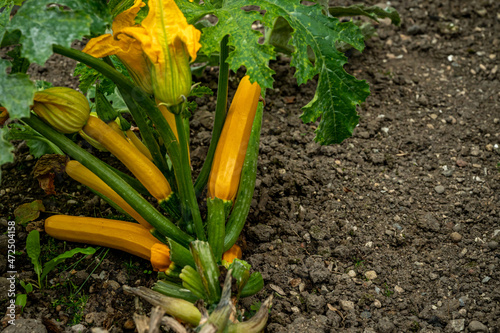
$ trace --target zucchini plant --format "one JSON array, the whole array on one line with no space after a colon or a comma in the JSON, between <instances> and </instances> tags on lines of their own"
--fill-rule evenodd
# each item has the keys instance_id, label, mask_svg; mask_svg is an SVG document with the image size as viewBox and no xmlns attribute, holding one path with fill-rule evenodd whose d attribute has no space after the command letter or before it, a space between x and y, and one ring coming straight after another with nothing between
<instances>
[{"instance_id":1,"label":"zucchini plant","mask_svg":"<svg viewBox=\"0 0 500 333\"><path fill-rule=\"evenodd\" d=\"M166 0L114 0L108 1L26 0L13 12L16 1L6 0L0 15L0 47L9 47L11 60L0 59L0 164L13 161L11 139L39 140L37 156L43 151L67 155L66 172L70 177L88 187L117 209L127 214L138 223L108 220L87 217L53 216L45 220L47 234L59 239L120 249L151 261L160 278L152 290L128 288L132 292L164 308L165 312L202 331L257 332L265 326L271 299L267 300L259 313L247 323L228 322L235 308L231 303L258 292L264 285L262 276L241 259L242 253L237 242L249 212L255 185L265 90L273 86L273 71L268 64L280 52L289 56L299 85L317 77L318 83L314 98L303 108L303 122L319 121L315 140L320 144L338 143L350 136L359 119L355 109L369 94L368 84L344 72L347 57L338 49L350 47L363 51L363 30L352 21L338 19L345 16L388 17L397 25L400 18L394 10L363 6L329 7L325 1L303 3L299 0L210 0L206 1ZM189 148L190 118L196 116L196 105L187 98L212 92L192 81L192 72L201 70L206 66L219 66L219 74L213 131L207 155L197 178L192 178ZM81 92L68 88L34 83L26 73L29 63L43 65L53 53L76 60ZM78 145L78 140L86 140L97 149L111 153L128 169L133 176L118 171ZM246 70L228 110L228 79L241 66ZM74 39L89 39L83 51L70 47ZM202 217L200 206L206 189L207 215ZM208 308L203 314L192 304L201 300ZM133 120L141 133L138 137L125 118ZM256 20L262 24L262 30L253 29ZM156 209L149 197L155 198L160 210ZM226 269L225 284L219 284Z\"/></svg>"}]
</instances>

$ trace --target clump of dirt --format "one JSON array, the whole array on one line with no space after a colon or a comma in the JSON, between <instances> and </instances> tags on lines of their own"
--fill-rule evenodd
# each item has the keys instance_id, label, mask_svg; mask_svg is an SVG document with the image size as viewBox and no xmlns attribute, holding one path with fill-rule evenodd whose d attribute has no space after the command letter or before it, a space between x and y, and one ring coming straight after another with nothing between
<instances>
[{"instance_id":1,"label":"clump of dirt","mask_svg":"<svg viewBox=\"0 0 500 333\"><path fill-rule=\"evenodd\" d=\"M348 72L370 83L372 94L359 109L360 123L352 138L337 146L320 146L313 142L316 124L304 124L299 120L300 108L313 98L315 81L297 88L288 59L282 58L271 64L276 72L275 88L267 92L256 189L247 225L243 232L244 256L264 277L267 286L262 292L241 302L247 308L271 294L276 294L267 332L500 332L500 326L500 209L500 131L498 53L500 41L498 34L500 4L493 0L462 2L390 1L403 17L402 27L396 28L383 21L378 26L378 37L368 40L365 52L350 54ZM148 311L121 290L123 284L151 286L155 279L146 262L113 250L78 262L72 260L49 276L50 286L29 295L22 318L39 320L64 328L80 323L82 328L103 327L115 332L133 330L132 314L136 311ZM30 172L35 162L22 142L16 149L16 161L4 168L0 197L0 212L3 228L19 204L42 198L47 211L77 215L113 217L117 214L87 190L61 175L56 181L58 196L45 196ZM208 149L215 97L199 100L200 107L193 117L191 134L193 167L198 170ZM19 278L24 281L35 278L26 254L17 257ZM49 67L42 77L53 82L71 72L71 64L67 61L55 72ZM60 253L63 247L77 247L43 237L44 251ZM216 89L217 68L205 71L204 83ZM19 227L17 231L19 251L23 248L26 231ZM5 275L5 250L0 257L0 272ZM75 81L58 83L74 86ZM237 80L229 88L235 90Z\"/></svg>"}]
</instances>

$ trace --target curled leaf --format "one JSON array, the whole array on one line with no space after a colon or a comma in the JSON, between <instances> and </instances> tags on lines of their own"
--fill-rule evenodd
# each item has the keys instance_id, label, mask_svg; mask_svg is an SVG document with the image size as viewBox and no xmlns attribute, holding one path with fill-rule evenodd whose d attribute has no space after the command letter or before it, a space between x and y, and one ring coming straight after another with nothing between
<instances>
[{"instance_id":1,"label":"curled leaf","mask_svg":"<svg viewBox=\"0 0 500 333\"><path fill-rule=\"evenodd\" d=\"M34 168L34 176L39 182L40 187L44 190L47 195L56 194L55 188L54 181L56 174L64 173L64 170L66 162L66 155L50 154L46 154L41 157L37 162Z\"/></svg>"}]
</instances>

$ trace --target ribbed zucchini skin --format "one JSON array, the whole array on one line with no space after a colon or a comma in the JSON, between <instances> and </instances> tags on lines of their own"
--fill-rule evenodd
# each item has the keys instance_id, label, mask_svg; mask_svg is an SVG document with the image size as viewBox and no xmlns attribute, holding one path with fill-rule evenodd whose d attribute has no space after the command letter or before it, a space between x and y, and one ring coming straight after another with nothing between
<instances>
[{"instance_id":1,"label":"ribbed zucchini skin","mask_svg":"<svg viewBox=\"0 0 500 333\"><path fill-rule=\"evenodd\" d=\"M66 165L65 171L71 178L92 189L104 195L115 203L144 227L148 229L154 228L120 196L103 181L83 165L77 161L71 159Z\"/></svg>"},{"instance_id":2,"label":"ribbed zucchini skin","mask_svg":"<svg viewBox=\"0 0 500 333\"><path fill-rule=\"evenodd\" d=\"M117 133L109 126L98 118L90 117L83 129L85 133L101 144L121 161L148 190L150 194L160 201L167 199L172 192L170 185L159 169L135 147Z\"/></svg>"},{"instance_id":3,"label":"ribbed zucchini skin","mask_svg":"<svg viewBox=\"0 0 500 333\"><path fill-rule=\"evenodd\" d=\"M47 234L57 239L113 248L132 254L150 261L151 253L151 249L155 244L160 243L149 231L139 224L129 222L99 218L69 216L67 215L55 215L45 219L45 230Z\"/></svg>"},{"instance_id":4,"label":"ribbed zucchini skin","mask_svg":"<svg viewBox=\"0 0 500 333\"><path fill-rule=\"evenodd\" d=\"M244 162L247 148L257 108L261 90L260 86L256 83L251 84L247 75L240 82L228 112L216 150L208 183L208 189L209 197L232 201L235 197L239 186L242 167Z\"/></svg>"},{"instance_id":5,"label":"ribbed zucchini skin","mask_svg":"<svg viewBox=\"0 0 500 333\"><path fill-rule=\"evenodd\" d=\"M261 103L258 108L253 126L250 140L243 167L237 197L225 228L224 251L228 250L234 245L240 234L244 226L245 221L248 215L255 188L256 177L258 157L261 125L262 124L263 107Z\"/></svg>"}]
</instances>

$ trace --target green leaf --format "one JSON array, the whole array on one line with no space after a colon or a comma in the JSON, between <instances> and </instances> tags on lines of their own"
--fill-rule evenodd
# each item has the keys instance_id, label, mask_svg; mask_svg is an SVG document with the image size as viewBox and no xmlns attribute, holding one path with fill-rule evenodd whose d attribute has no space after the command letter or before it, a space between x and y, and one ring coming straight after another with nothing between
<instances>
[{"instance_id":1,"label":"green leaf","mask_svg":"<svg viewBox=\"0 0 500 333\"><path fill-rule=\"evenodd\" d=\"M86 95L89 89L94 83L98 78L102 77L102 74L91 68L82 63L78 63L74 71L73 76L79 76L79 89Z\"/></svg>"},{"instance_id":2,"label":"green leaf","mask_svg":"<svg viewBox=\"0 0 500 333\"><path fill-rule=\"evenodd\" d=\"M206 86L198 85L194 87L193 87L189 95L189 97L203 97L204 95L208 95L212 96L213 94L213 90Z\"/></svg>"},{"instance_id":3,"label":"green leaf","mask_svg":"<svg viewBox=\"0 0 500 333\"><path fill-rule=\"evenodd\" d=\"M336 17L357 16L365 16L370 18L378 22L378 18L390 18L392 23L397 26L399 26L401 21L399 14L394 8L390 7L383 8L376 6L370 6L368 7L363 4L357 4L352 6L344 7L333 7L329 8L329 14Z\"/></svg>"},{"instance_id":4,"label":"green leaf","mask_svg":"<svg viewBox=\"0 0 500 333\"><path fill-rule=\"evenodd\" d=\"M0 14L0 40L2 39L5 33L6 29L6 27L10 19L10 14L12 9L14 5L14 1L12 0L0 0L0 8L3 8L3 10Z\"/></svg>"},{"instance_id":5,"label":"green leaf","mask_svg":"<svg viewBox=\"0 0 500 333\"><path fill-rule=\"evenodd\" d=\"M324 15L320 5L303 5L300 0L226 0L222 8L216 9L202 5L180 1L179 6L191 24L207 14L214 14L218 19L217 25L203 29L201 51L208 56L219 51L220 40L226 35L230 35L229 44L232 49L227 60L231 69L236 70L241 66L245 66L252 81L256 81L264 88L272 87L272 71L268 65L270 59L275 59L275 49L269 44L262 45L257 42L261 34L250 27L256 21L261 21L270 32L278 24L288 43L281 45L282 49L286 49L292 52L291 66L296 68L295 76L299 85L305 83L318 75L318 84L315 96L304 108L301 118L307 123L321 118L315 140L321 144L338 143L350 136L359 119L355 107L365 100L369 93L368 85L364 81L360 81L345 72L343 67L347 61L346 57L335 48L337 42L344 42L361 51L364 47L363 36L359 28L351 22L340 23L338 19ZM245 11L240 8L252 5L257 6L266 13L262 16L258 11Z\"/></svg>"},{"instance_id":6,"label":"green leaf","mask_svg":"<svg viewBox=\"0 0 500 333\"><path fill-rule=\"evenodd\" d=\"M26 241L26 250L28 255L31 260L31 261L34 266L34 270L38 276L39 275L41 274L42 268L39 260L41 251L40 246L40 238L39 231L35 230L32 230L28 235Z\"/></svg>"},{"instance_id":7,"label":"green leaf","mask_svg":"<svg viewBox=\"0 0 500 333\"><path fill-rule=\"evenodd\" d=\"M76 248L66 252L62 254L51 260L44 265L40 280L42 280L46 277L48 273L54 269L58 264L62 263L65 259L70 258L79 253L87 255L95 253L96 249L91 247L86 247L88 248Z\"/></svg>"},{"instance_id":8,"label":"green leaf","mask_svg":"<svg viewBox=\"0 0 500 333\"><path fill-rule=\"evenodd\" d=\"M111 14L113 18L125 10L129 8L133 5L134 1L135 0L111 0L108 2L108 6L110 9Z\"/></svg>"},{"instance_id":9,"label":"green leaf","mask_svg":"<svg viewBox=\"0 0 500 333\"><path fill-rule=\"evenodd\" d=\"M84 94L87 94L91 86L97 81L99 81L100 89L105 95L110 95L115 93L116 86L113 81L110 80L100 73L93 68L89 67L82 63L78 63L74 71L73 76L80 76L79 79L80 83L79 88ZM110 57L114 67L121 73L132 80L128 72L125 67L115 55Z\"/></svg>"},{"instance_id":10,"label":"green leaf","mask_svg":"<svg viewBox=\"0 0 500 333\"><path fill-rule=\"evenodd\" d=\"M6 108L11 119L16 119L29 116L30 112L30 105L32 104L35 91L34 85L30 80L28 75L19 73L10 75L6 75L6 69L10 66L10 62L0 58L0 104Z\"/></svg>"},{"instance_id":11,"label":"green leaf","mask_svg":"<svg viewBox=\"0 0 500 333\"><path fill-rule=\"evenodd\" d=\"M43 65L52 53L52 45L56 44L66 47L70 47L73 41L92 34L101 34L105 31L105 27L110 24L111 17L105 6L105 4L98 0L83 1L73 0L58 0L56 5L52 0L28 0L21 7L7 26L7 30L12 31L17 29L21 31L22 35L19 42L23 45L22 56L38 64Z\"/></svg>"},{"instance_id":12,"label":"green leaf","mask_svg":"<svg viewBox=\"0 0 500 333\"><path fill-rule=\"evenodd\" d=\"M213 94L213 90L206 86L196 85L198 86L193 87L189 95L189 97L203 97L204 95L208 95L212 96ZM194 113L194 111L198 108L198 104L194 101L187 101L185 105L186 108L189 112Z\"/></svg>"},{"instance_id":13,"label":"green leaf","mask_svg":"<svg viewBox=\"0 0 500 333\"><path fill-rule=\"evenodd\" d=\"M39 91L43 90L53 87L53 84L50 82L49 82L42 80L38 80L35 82L36 90Z\"/></svg>"},{"instance_id":14,"label":"green leaf","mask_svg":"<svg viewBox=\"0 0 500 333\"><path fill-rule=\"evenodd\" d=\"M361 52L364 48L363 37L358 27L350 22L340 23L338 19L323 15L321 6L317 5L309 6L302 5L299 0L284 2L277 0L261 1L261 8L266 10L263 22L268 26L272 25L277 17L281 17L286 20L294 31L289 42L294 48L291 63L297 70L295 74L299 85L308 81L318 74L318 84L314 98L303 109L302 119L305 123L314 121L321 117L320 124L316 131L316 136L315 140L321 144L339 143L352 135L353 128L357 125L359 117L356 112L356 105L365 100L369 93L368 85L363 81L359 81L344 71L343 66L347 62L347 58L335 48L335 42L340 41L350 44ZM314 63L309 60L309 48L314 54L315 59Z\"/></svg>"},{"instance_id":15,"label":"green leaf","mask_svg":"<svg viewBox=\"0 0 500 333\"><path fill-rule=\"evenodd\" d=\"M27 302L27 294L17 294L15 300L15 305L19 305L23 310Z\"/></svg>"},{"instance_id":16,"label":"green leaf","mask_svg":"<svg viewBox=\"0 0 500 333\"><path fill-rule=\"evenodd\" d=\"M19 282L22 287L24 288L27 293L31 293L33 290L33 285L31 283L27 283L27 284L22 280L19 281Z\"/></svg>"},{"instance_id":17,"label":"green leaf","mask_svg":"<svg viewBox=\"0 0 500 333\"><path fill-rule=\"evenodd\" d=\"M228 45L235 49L228 54L227 62L233 71L237 71L241 66L245 66L252 82L257 81L264 88L272 88L274 71L269 68L268 64L270 60L275 59L275 53L272 46L259 44L259 38L263 36L260 32L256 31L251 28L254 22L262 19L262 15L257 11L244 11L240 8L256 3L250 3L260 1L234 0L229 0L225 2L223 7L215 9L197 5L186 1L178 1L177 3L190 22L209 13L214 14L218 19L217 24L203 29L201 41L202 47L201 51L208 56L214 53L220 52L220 42L225 35L230 35Z\"/></svg>"},{"instance_id":18,"label":"green leaf","mask_svg":"<svg viewBox=\"0 0 500 333\"><path fill-rule=\"evenodd\" d=\"M14 160L14 156L12 152L14 148L10 143L9 141L4 139L4 135L5 135L7 131L3 128L0 128L0 166L6 163L15 161ZM1 179L1 168L0 170L0 181Z\"/></svg>"},{"instance_id":19,"label":"green leaf","mask_svg":"<svg viewBox=\"0 0 500 333\"><path fill-rule=\"evenodd\" d=\"M112 21L112 17L107 5L106 1L96 0L88 0L84 1L78 0L60 0L56 2L66 6L76 11L80 11L84 13L89 13L91 20L90 31L92 36L96 36L104 34L106 31L107 27L111 25Z\"/></svg>"},{"instance_id":20,"label":"green leaf","mask_svg":"<svg viewBox=\"0 0 500 333\"><path fill-rule=\"evenodd\" d=\"M36 158L42 157L42 155L55 153L58 154L62 154L62 151L44 137L30 127L28 126L16 123L9 124L8 132L5 134L4 138L9 141L18 140L26 140L26 143L30 149L30 153Z\"/></svg>"}]
</instances>

